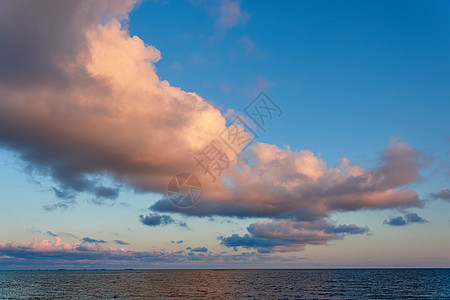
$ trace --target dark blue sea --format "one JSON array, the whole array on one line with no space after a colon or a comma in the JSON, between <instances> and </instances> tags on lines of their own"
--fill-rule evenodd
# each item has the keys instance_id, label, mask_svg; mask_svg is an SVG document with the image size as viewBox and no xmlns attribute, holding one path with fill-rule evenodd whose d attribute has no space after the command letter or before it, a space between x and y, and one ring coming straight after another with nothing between
<instances>
[{"instance_id":1,"label":"dark blue sea","mask_svg":"<svg viewBox=\"0 0 450 300\"><path fill-rule=\"evenodd\" d=\"M24 299L69 298L73 299L108 298L140 299L144 298L175 299L193 298L198 299L400 299L450 299L450 269L332 269L330 270L162 270L140 271L0 271L0 299Z\"/></svg>"}]
</instances>

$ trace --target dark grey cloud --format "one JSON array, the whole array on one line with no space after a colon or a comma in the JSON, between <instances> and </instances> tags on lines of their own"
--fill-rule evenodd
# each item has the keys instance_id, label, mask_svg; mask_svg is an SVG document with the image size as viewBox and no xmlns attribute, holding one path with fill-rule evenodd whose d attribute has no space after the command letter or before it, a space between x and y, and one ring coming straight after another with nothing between
<instances>
[{"instance_id":1,"label":"dark grey cloud","mask_svg":"<svg viewBox=\"0 0 450 300\"><path fill-rule=\"evenodd\" d=\"M96 205L101 206L108 206L112 207L116 204L114 200L118 198L120 189L118 188L107 188L110 189L110 192L105 194L99 194L95 193L95 198L90 199L90 202Z\"/></svg>"},{"instance_id":2,"label":"dark grey cloud","mask_svg":"<svg viewBox=\"0 0 450 300\"><path fill-rule=\"evenodd\" d=\"M208 249L205 247L199 247L191 249L192 252L204 252L204 253L208 252Z\"/></svg>"},{"instance_id":3,"label":"dark grey cloud","mask_svg":"<svg viewBox=\"0 0 450 300\"><path fill-rule=\"evenodd\" d=\"M190 229L189 228L187 224L188 223L186 223L182 221L177 221L177 222L180 227L186 228Z\"/></svg>"},{"instance_id":4,"label":"dark grey cloud","mask_svg":"<svg viewBox=\"0 0 450 300\"><path fill-rule=\"evenodd\" d=\"M66 3L59 1L19 1L0 1L0 8L0 55L0 82L9 84L18 85L56 82L61 84L67 76L59 65L60 60L75 59L76 51L86 43L75 23L76 12L83 3L77 1ZM82 27L87 25L78 24ZM75 48L71 46L78 44Z\"/></svg>"},{"instance_id":5,"label":"dark grey cloud","mask_svg":"<svg viewBox=\"0 0 450 300\"><path fill-rule=\"evenodd\" d=\"M13 1L0 1L0 52L0 85L5 84L16 86L56 85L62 88L72 85L75 77L79 84L88 84L93 81L83 68L77 68L73 62L77 61L79 55L86 47L86 30L100 23L102 17L116 15L118 5L127 6L126 0L121 4L117 1L111 0L99 2L89 0L71 1L45 0L38 1L26 0L17 0ZM64 65L71 62L75 68L70 75Z\"/></svg>"},{"instance_id":6,"label":"dark grey cloud","mask_svg":"<svg viewBox=\"0 0 450 300\"><path fill-rule=\"evenodd\" d=\"M56 233L52 231L48 231L44 232L37 228L33 227L32 228L28 228L27 231L34 233L47 234L50 236L55 237L65 236L76 239L80 239L77 236L71 233L65 232L60 232Z\"/></svg>"},{"instance_id":7,"label":"dark grey cloud","mask_svg":"<svg viewBox=\"0 0 450 300\"><path fill-rule=\"evenodd\" d=\"M234 234L228 237L219 236L218 238L221 242L221 246L222 245L229 247L233 247L256 248L271 248L275 246L280 246L286 243L282 240L276 239L271 239L255 237L255 236L247 234L241 236L237 234ZM268 249L267 252L271 252Z\"/></svg>"},{"instance_id":8,"label":"dark grey cloud","mask_svg":"<svg viewBox=\"0 0 450 300\"><path fill-rule=\"evenodd\" d=\"M167 215L161 215L157 213L150 213L150 214L146 216L142 215L139 216L140 222L145 225L150 226L163 226L171 224L175 224L181 227L185 228L189 228L185 222L181 221L174 220L171 216Z\"/></svg>"},{"instance_id":9,"label":"dark grey cloud","mask_svg":"<svg viewBox=\"0 0 450 300\"><path fill-rule=\"evenodd\" d=\"M235 234L228 237L218 237L222 245L235 248L240 247L247 248L255 248L260 253L282 252L293 251L300 251L304 249L306 245L323 245L332 240L341 239L348 234L361 234L370 232L367 227L360 227L356 225L343 225L335 226L322 220L311 222L299 222L284 220L274 222L260 222L252 224L247 228L249 233L242 236Z\"/></svg>"},{"instance_id":10,"label":"dark grey cloud","mask_svg":"<svg viewBox=\"0 0 450 300\"><path fill-rule=\"evenodd\" d=\"M87 237L85 237L81 239L82 242L89 243L107 243L106 241L102 240L95 239Z\"/></svg>"},{"instance_id":11,"label":"dark grey cloud","mask_svg":"<svg viewBox=\"0 0 450 300\"><path fill-rule=\"evenodd\" d=\"M65 236L76 239L80 239L77 236L71 233L65 232L61 232L55 233L51 231L47 231L47 235L48 234L53 237L59 236L57 237L64 236Z\"/></svg>"},{"instance_id":12,"label":"dark grey cloud","mask_svg":"<svg viewBox=\"0 0 450 300\"><path fill-rule=\"evenodd\" d=\"M56 197L60 198L61 199L69 200L75 198L75 195L71 193L68 191L62 191L54 187L52 187L52 189L54 192Z\"/></svg>"},{"instance_id":13,"label":"dark grey cloud","mask_svg":"<svg viewBox=\"0 0 450 300\"><path fill-rule=\"evenodd\" d=\"M434 199L439 199L443 200L450 201L450 189L444 189L439 192L435 193L432 193L431 196Z\"/></svg>"},{"instance_id":14,"label":"dark grey cloud","mask_svg":"<svg viewBox=\"0 0 450 300\"><path fill-rule=\"evenodd\" d=\"M61 232L57 234L60 236L66 236L76 239L77 239L79 238L75 235L71 233L65 232Z\"/></svg>"},{"instance_id":15,"label":"dark grey cloud","mask_svg":"<svg viewBox=\"0 0 450 300\"><path fill-rule=\"evenodd\" d=\"M396 216L398 217L393 217L389 219L384 221L383 224L385 224L393 226L403 226L407 224L407 221L401 216Z\"/></svg>"},{"instance_id":16,"label":"dark grey cloud","mask_svg":"<svg viewBox=\"0 0 450 300\"><path fill-rule=\"evenodd\" d=\"M428 223L428 221L419 216L417 213L409 213L402 216L393 217L384 221L383 224L389 225L392 226L404 226L413 223Z\"/></svg>"},{"instance_id":17,"label":"dark grey cloud","mask_svg":"<svg viewBox=\"0 0 450 300\"><path fill-rule=\"evenodd\" d=\"M362 227L352 224L350 225L344 225L332 226L326 229L325 231L326 233L345 234L360 234L369 233L369 228L367 227Z\"/></svg>"},{"instance_id":18,"label":"dark grey cloud","mask_svg":"<svg viewBox=\"0 0 450 300\"><path fill-rule=\"evenodd\" d=\"M34 233L41 233L43 232L39 229L35 227L33 227L25 229L29 232Z\"/></svg>"},{"instance_id":19,"label":"dark grey cloud","mask_svg":"<svg viewBox=\"0 0 450 300\"><path fill-rule=\"evenodd\" d=\"M172 217L168 215L151 214L146 216L142 215L139 216L141 223L148 226L155 226L166 225L170 224L175 223L175 221Z\"/></svg>"},{"instance_id":20,"label":"dark grey cloud","mask_svg":"<svg viewBox=\"0 0 450 300\"><path fill-rule=\"evenodd\" d=\"M130 244L121 240L114 240L113 242L119 245L130 245Z\"/></svg>"},{"instance_id":21,"label":"dark grey cloud","mask_svg":"<svg viewBox=\"0 0 450 300\"><path fill-rule=\"evenodd\" d=\"M72 192L86 192L95 195L95 200L100 202L104 199L115 200L119 195L120 189L120 185L114 186L106 186L101 182L103 181L101 177L95 178L96 177L87 178L83 175L79 174L69 174L70 170L66 170L68 173L61 169L52 169L52 177L57 179L64 188L65 190L64 195L69 195L74 193ZM28 158L23 157L24 159L29 160ZM71 164L68 160L67 164ZM71 198L64 198L67 199L73 199Z\"/></svg>"},{"instance_id":22,"label":"dark grey cloud","mask_svg":"<svg viewBox=\"0 0 450 300\"><path fill-rule=\"evenodd\" d=\"M114 199L116 199L119 195L119 189L120 188L116 187L96 186L94 190L90 191L94 194L99 198Z\"/></svg>"},{"instance_id":23,"label":"dark grey cloud","mask_svg":"<svg viewBox=\"0 0 450 300\"><path fill-rule=\"evenodd\" d=\"M67 210L72 205L76 203L76 201L74 200L64 200L66 201L62 201L52 204L45 205L44 204L43 209L50 212L52 211L59 210Z\"/></svg>"},{"instance_id":24,"label":"dark grey cloud","mask_svg":"<svg viewBox=\"0 0 450 300\"><path fill-rule=\"evenodd\" d=\"M171 241L171 243L176 244L180 244L184 242L183 240L178 240L180 241Z\"/></svg>"},{"instance_id":25,"label":"dark grey cloud","mask_svg":"<svg viewBox=\"0 0 450 300\"><path fill-rule=\"evenodd\" d=\"M405 215L406 221L409 223L428 223L428 221L419 216L417 213L410 213Z\"/></svg>"}]
</instances>

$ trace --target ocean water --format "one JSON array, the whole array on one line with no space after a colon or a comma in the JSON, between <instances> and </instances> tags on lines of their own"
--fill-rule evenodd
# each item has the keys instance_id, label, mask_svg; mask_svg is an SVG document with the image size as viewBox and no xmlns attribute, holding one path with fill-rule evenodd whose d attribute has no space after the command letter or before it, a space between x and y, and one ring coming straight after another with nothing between
<instances>
[{"instance_id":1,"label":"ocean water","mask_svg":"<svg viewBox=\"0 0 450 300\"><path fill-rule=\"evenodd\" d=\"M339 270L169 270L133 271L0 271L0 299L54 298L70 298L75 299L136 298L181 299L185 298L208 299L369 299L399 299L404 298L427 299L450 299L450 269L343 269Z\"/></svg>"}]
</instances>

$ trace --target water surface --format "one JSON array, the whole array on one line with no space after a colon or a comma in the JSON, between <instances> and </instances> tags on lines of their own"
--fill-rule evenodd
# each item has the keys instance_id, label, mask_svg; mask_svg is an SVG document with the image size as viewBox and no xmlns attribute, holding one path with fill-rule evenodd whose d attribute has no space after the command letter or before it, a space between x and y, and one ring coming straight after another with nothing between
<instances>
[{"instance_id":1,"label":"water surface","mask_svg":"<svg viewBox=\"0 0 450 300\"><path fill-rule=\"evenodd\" d=\"M347 269L343 270L175 270L125 271L0 271L0 299L15 298L143 298L154 297L162 299L196 298L201 299L323 299L385 299L416 298L443 299L450 298L450 269Z\"/></svg>"}]
</instances>

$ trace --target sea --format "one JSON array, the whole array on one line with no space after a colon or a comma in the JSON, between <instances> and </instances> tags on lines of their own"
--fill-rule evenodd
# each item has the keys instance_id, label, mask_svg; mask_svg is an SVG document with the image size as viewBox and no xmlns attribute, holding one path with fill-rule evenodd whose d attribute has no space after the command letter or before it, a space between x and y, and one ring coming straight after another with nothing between
<instances>
[{"instance_id":1,"label":"sea","mask_svg":"<svg viewBox=\"0 0 450 300\"><path fill-rule=\"evenodd\" d=\"M124 270L112 271L106 270L84 271L0 271L0 299L6 299L131 299L155 298L160 299L450 299L450 269L329 269L275 270Z\"/></svg>"}]
</instances>

